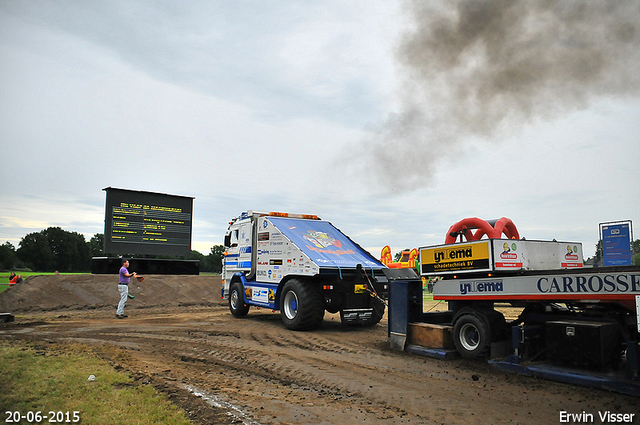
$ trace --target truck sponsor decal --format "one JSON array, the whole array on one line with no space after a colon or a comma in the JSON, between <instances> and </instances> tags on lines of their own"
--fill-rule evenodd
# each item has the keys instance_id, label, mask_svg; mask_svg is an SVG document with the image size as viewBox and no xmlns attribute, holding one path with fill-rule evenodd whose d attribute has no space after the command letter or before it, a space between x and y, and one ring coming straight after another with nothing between
<instances>
[{"instance_id":1,"label":"truck sponsor decal","mask_svg":"<svg viewBox=\"0 0 640 425\"><path fill-rule=\"evenodd\" d=\"M244 298L247 303L253 305L258 305L272 308L275 307L275 292L277 288L277 285L260 284L253 281L244 286Z\"/></svg>"},{"instance_id":2,"label":"truck sponsor decal","mask_svg":"<svg viewBox=\"0 0 640 425\"><path fill-rule=\"evenodd\" d=\"M464 282L460 283L460 294L465 295L469 293L475 293L498 292L503 292L503 282L500 278L499 280L487 281L478 281Z\"/></svg>"},{"instance_id":3,"label":"truck sponsor decal","mask_svg":"<svg viewBox=\"0 0 640 425\"><path fill-rule=\"evenodd\" d=\"M312 247L307 245L307 248L312 251L318 252L319 253L323 253L337 255L347 255L354 254L356 253L352 250L344 250L338 249L340 250L321 249L316 247ZM323 260L320 262L323 262L328 263L332 261L328 260Z\"/></svg>"},{"instance_id":4,"label":"truck sponsor decal","mask_svg":"<svg viewBox=\"0 0 640 425\"><path fill-rule=\"evenodd\" d=\"M311 243L318 248L326 248L333 245L338 246L336 247L341 248L342 246L341 242L325 232L318 231L308 230L306 234L302 237L307 241Z\"/></svg>"},{"instance_id":5,"label":"truck sponsor decal","mask_svg":"<svg viewBox=\"0 0 640 425\"><path fill-rule=\"evenodd\" d=\"M249 289L252 291L252 295L250 299L256 302L269 303L268 289L266 288L253 287Z\"/></svg>"},{"instance_id":6,"label":"truck sponsor decal","mask_svg":"<svg viewBox=\"0 0 640 425\"><path fill-rule=\"evenodd\" d=\"M519 261L519 257L516 252L518 247L514 241L510 246L509 242L504 242L502 248L502 252L498 256L500 260L499 262L497 259L495 264L496 268L513 268L518 269L523 267L522 261Z\"/></svg>"},{"instance_id":7,"label":"truck sponsor decal","mask_svg":"<svg viewBox=\"0 0 640 425\"><path fill-rule=\"evenodd\" d=\"M311 264L323 267L355 267L359 264L365 267L385 268L382 264L353 242L330 223L325 221L272 217L268 218L275 229L279 230L282 234L283 252L289 252L292 246L298 248L307 256L310 264L300 264L299 268L304 267L306 273L310 273ZM271 252L272 257L275 252Z\"/></svg>"},{"instance_id":8,"label":"truck sponsor decal","mask_svg":"<svg viewBox=\"0 0 640 425\"><path fill-rule=\"evenodd\" d=\"M565 261L560 263L562 267L571 268L577 267L580 268L584 266L581 260L579 255L577 255L578 250L577 246L573 246L567 245L567 252L564 256Z\"/></svg>"},{"instance_id":9,"label":"truck sponsor decal","mask_svg":"<svg viewBox=\"0 0 640 425\"><path fill-rule=\"evenodd\" d=\"M420 253L421 257L421 267L422 273L462 270L481 269L486 269L490 267L489 246L489 241L483 243L465 244L457 244L431 248L422 249Z\"/></svg>"}]
</instances>

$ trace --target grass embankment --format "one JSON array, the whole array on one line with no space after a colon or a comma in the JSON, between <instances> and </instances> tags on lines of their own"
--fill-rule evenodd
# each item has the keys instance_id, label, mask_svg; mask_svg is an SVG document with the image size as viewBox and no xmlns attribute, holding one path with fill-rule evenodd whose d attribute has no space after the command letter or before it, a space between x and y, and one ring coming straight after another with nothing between
<instances>
[{"instance_id":1,"label":"grass embankment","mask_svg":"<svg viewBox=\"0 0 640 425\"><path fill-rule=\"evenodd\" d=\"M96 424L191 424L184 412L173 405L150 385L134 382L128 373L114 370L108 363L82 346L71 346L53 350L15 341L10 343L0 341L0 411L3 420L15 418L15 413L10 414L5 412L19 412L21 416L31 415L18 423L35 423L38 411L42 417L41 423L49 423L53 417L54 422ZM89 380L90 375L94 375L96 380Z\"/></svg>"}]
</instances>

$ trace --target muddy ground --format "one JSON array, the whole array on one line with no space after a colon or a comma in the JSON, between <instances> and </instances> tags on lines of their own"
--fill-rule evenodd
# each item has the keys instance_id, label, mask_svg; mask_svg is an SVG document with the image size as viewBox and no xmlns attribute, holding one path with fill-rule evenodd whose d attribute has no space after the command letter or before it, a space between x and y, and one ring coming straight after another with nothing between
<instances>
[{"instance_id":1,"label":"muddy ground","mask_svg":"<svg viewBox=\"0 0 640 425\"><path fill-rule=\"evenodd\" d=\"M41 350L56 350L71 342L84 344L117 367L130 371L136 382L155 386L189 414L195 423L298 424L561 424L561 412L593 414L594 423L601 423L597 412L640 413L640 398L610 392L548 381L495 371L485 363L462 360L442 361L390 350L387 338L387 319L373 328L342 328L338 315L326 314L322 328L312 332L292 332L283 327L278 313L254 309L243 319L234 319L221 299L219 277L148 276L144 282L132 285L131 293L137 297L127 303L125 320L114 317L118 294L113 276L37 276L0 293L0 312L11 312L17 317L14 323L0 324L0 338L4 340L30 340Z\"/></svg>"}]
</instances>

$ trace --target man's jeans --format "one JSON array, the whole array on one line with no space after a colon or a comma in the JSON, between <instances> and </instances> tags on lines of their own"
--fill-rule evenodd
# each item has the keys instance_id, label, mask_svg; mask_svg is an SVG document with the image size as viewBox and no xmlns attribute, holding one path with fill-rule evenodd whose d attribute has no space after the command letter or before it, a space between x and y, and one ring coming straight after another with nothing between
<instances>
[{"instance_id":1,"label":"man's jeans","mask_svg":"<svg viewBox=\"0 0 640 425\"><path fill-rule=\"evenodd\" d=\"M124 284L119 284L118 287L121 297L120 302L119 302L116 314L119 315L123 315L124 313L124 309L125 305L128 295L128 285Z\"/></svg>"}]
</instances>

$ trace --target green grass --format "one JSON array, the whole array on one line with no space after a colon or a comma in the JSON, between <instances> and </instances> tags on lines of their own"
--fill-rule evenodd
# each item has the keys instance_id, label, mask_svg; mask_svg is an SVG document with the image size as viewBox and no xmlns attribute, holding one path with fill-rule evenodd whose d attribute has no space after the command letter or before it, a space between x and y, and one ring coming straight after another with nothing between
<instances>
[{"instance_id":1,"label":"green grass","mask_svg":"<svg viewBox=\"0 0 640 425\"><path fill-rule=\"evenodd\" d=\"M7 416L6 411L17 411L24 415L30 412L34 413L39 411L44 416L48 416L50 411L57 412L69 412L73 424L73 412L77 412L81 424L191 424L184 412L170 403L163 394L157 392L152 386L134 382L127 373L114 370L109 364L81 346L68 347L63 350L52 350L48 348L36 347L20 342L0 342L0 411L3 422ZM95 375L95 381L88 381L89 375Z\"/></svg>"}]
</instances>

